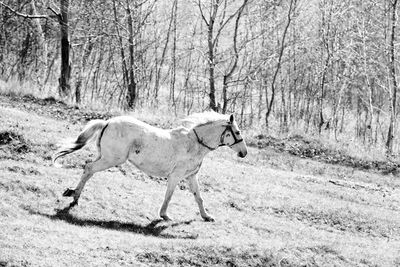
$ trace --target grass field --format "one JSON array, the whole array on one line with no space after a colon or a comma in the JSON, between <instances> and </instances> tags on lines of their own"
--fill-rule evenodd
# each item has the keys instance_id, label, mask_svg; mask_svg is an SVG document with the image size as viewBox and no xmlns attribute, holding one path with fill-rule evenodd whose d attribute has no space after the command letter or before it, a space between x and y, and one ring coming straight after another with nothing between
<instances>
[{"instance_id":1,"label":"grass field","mask_svg":"<svg viewBox=\"0 0 400 267\"><path fill-rule=\"evenodd\" d=\"M47 115L43 109L11 104L6 97L0 97L0 266L232 266L400 266L400 178L392 174L385 175L375 171L365 171L344 166L323 163L278 152L268 148L263 149L249 148L249 155L242 160L225 147L207 155L200 173L201 187L208 211L216 218L216 222L204 222L198 213L197 206L185 183L180 184L171 201L169 212L174 219L171 223L159 220L158 213L166 187L165 179L148 177L128 164L96 174L88 183L82 195L79 205L70 210L66 210L70 200L62 197L64 189L77 185L84 162L95 157L93 145L64 158L62 169L52 166L50 158L60 140L75 137L82 127L82 123Z\"/></svg>"}]
</instances>

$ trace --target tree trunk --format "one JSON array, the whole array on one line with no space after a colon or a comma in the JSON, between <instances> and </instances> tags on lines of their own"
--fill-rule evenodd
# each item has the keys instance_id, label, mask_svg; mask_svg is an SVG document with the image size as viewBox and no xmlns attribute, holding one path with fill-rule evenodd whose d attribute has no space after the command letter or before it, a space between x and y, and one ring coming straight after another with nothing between
<instances>
[{"instance_id":1,"label":"tree trunk","mask_svg":"<svg viewBox=\"0 0 400 267\"><path fill-rule=\"evenodd\" d=\"M393 147L394 131L396 124L396 118L397 88L396 74L395 63L395 49L394 44L395 40L396 20L396 12L397 0L393 0L391 3L392 12L391 15L391 31L389 48L390 60L389 66L390 72L390 78L392 83L392 87L391 104L389 108L390 114L390 120L387 138L386 144L387 154L390 155L393 153Z\"/></svg>"},{"instance_id":2,"label":"tree trunk","mask_svg":"<svg viewBox=\"0 0 400 267\"><path fill-rule=\"evenodd\" d=\"M170 99L172 102L173 107L174 105L175 114L176 112L175 93L176 74L177 62L176 56L177 46L177 20L178 4L178 0L174 0L173 19L173 35L172 56L172 71L170 85Z\"/></svg>"},{"instance_id":3,"label":"tree trunk","mask_svg":"<svg viewBox=\"0 0 400 267\"><path fill-rule=\"evenodd\" d=\"M129 71L128 76L129 74L128 83L128 90L126 98L127 98L127 105L128 109L130 109L134 108L136 100L136 84L134 72L134 40L133 35L134 37L133 24L133 19L131 9L129 4L129 0L126 0L126 11L128 26L128 31L129 35L128 39L129 43L129 65L128 67Z\"/></svg>"},{"instance_id":4,"label":"tree trunk","mask_svg":"<svg viewBox=\"0 0 400 267\"><path fill-rule=\"evenodd\" d=\"M240 19L242 15L242 13L244 9L247 4L248 0L244 0L241 6L238 11L235 23L234 33L233 36L233 46L234 58L231 64L231 66L232 66L228 72L224 74L223 81L223 91L222 89L223 105L222 112L224 115L227 111L228 99L227 95L228 87L228 83L233 75L238 65L239 56L239 52L237 46L237 38Z\"/></svg>"},{"instance_id":5,"label":"tree trunk","mask_svg":"<svg viewBox=\"0 0 400 267\"><path fill-rule=\"evenodd\" d=\"M45 35L44 33L39 19L33 19L36 29L40 45L42 49L42 56L41 60L42 62L40 78L38 79L39 81L40 90L42 90L46 79L46 72L48 68L48 45L45 39ZM38 14L34 0L32 0L31 2L32 12L33 10L33 15L38 15ZM1 58L0 61L1 63Z\"/></svg>"},{"instance_id":6,"label":"tree trunk","mask_svg":"<svg viewBox=\"0 0 400 267\"><path fill-rule=\"evenodd\" d=\"M215 67L214 48L213 35L214 25L217 7L214 7L215 12L214 13L212 17L211 15L208 25L208 54L209 76L209 97L210 101L209 106L212 110L217 111L216 99L215 94Z\"/></svg>"},{"instance_id":7,"label":"tree trunk","mask_svg":"<svg viewBox=\"0 0 400 267\"><path fill-rule=\"evenodd\" d=\"M171 17L170 15L169 25L167 30L165 43L163 48L161 57L160 62L156 68L155 79L154 97L157 103L158 100L159 88L160 88L161 72L165 59L168 48L169 41L170 39L170 35L172 27L174 20L175 7L177 4L177 0L174 0L173 5L172 3ZM176 33L176 26L174 29ZM156 42L156 46L158 46Z\"/></svg>"},{"instance_id":8,"label":"tree trunk","mask_svg":"<svg viewBox=\"0 0 400 267\"><path fill-rule=\"evenodd\" d=\"M60 0L61 14L60 13L61 36L61 74L59 80L59 94L62 99L70 95L70 77L71 69L69 56L70 54L70 46L68 34L68 26L69 28L68 20L69 0Z\"/></svg>"},{"instance_id":9,"label":"tree trunk","mask_svg":"<svg viewBox=\"0 0 400 267\"><path fill-rule=\"evenodd\" d=\"M117 34L121 58L121 63L123 78L123 83L121 92L120 96L124 95L125 91L125 89L129 83L128 78L129 80L129 74L126 61L124 48L123 44L123 40L119 29L119 23L117 13L116 3L115 0L113 0L113 5L114 21ZM119 100L118 102L123 102Z\"/></svg>"},{"instance_id":10,"label":"tree trunk","mask_svg":"<svg viewBox=\"0 0 400 267\"><path fill-rule=\"evenodd\" d=\"M319 115L318 113L319 118L318 125L318 132L320 135L322 131L322 127L325 122L323 112L324 101L325 95L325 86L331 58L331 53L329 45L329 40L331 29L331 23L333 8L333 3L330 2L328 18L324 11L322 11L322 38L322 44L326 51L326 57L323 68L320 86L320 92L318 100L318 109ZM324 2L324 6L328 4Z\"/></svg>"},{"instance_id":11,"label":"tree trunk","mask_svg":"<svg viewBox=\"0 0 400 267\"><path fill-rule=\"evenodd\" d=\"M83 78L84 74L84 70L88 59L91 53L93 48L93 44L90 37L89 37L83 48L83 51L81 57L80 63L75 75L76 75L75 92L75 100L76 104L80 104L82 99L81 99L82 92L81 94Z\"/></svg>"},{"instance_id":12,"label":"tree trunk","mask_svg":"<svg viewBox=\"0 0 400 267\"><path fill-rule=\"evenodd\" d=\"M279 73L282 61L283 54L285 47L285 41L286 35L292 19L292 10L295 4L296 4L296 0L290 0L290 4L287 16L287 21L282 37L280 45L279 55L277 64L273 77L271 85L271 97L269 101L269 103L267 103L267 111L265 116L265 120L266 128L268 128L269 122L269 117L271 113L272 110L275 97L275 86L278 73Z\"/></svg>"},{"instance_id":13,"label":"tree trunk","mask_svg":"<svg viewBox=\"0 0 400 267\"><path fill-rule=\"evenodd\" d=\"M217 111L216 95L215 80L215 70L216 64L215 59L216 39L214 39L214 28L215 22L217 15L218 10L221 0L210 0L210 8L208 21L206 18L201 4L201 0L198 0L198 6L203 20L207 27L207 38L208 54L207 59L208 69L209 77L208 75L209 85L209 89L208 93L209 99L209 106L212 110Z\"/></svg>"}]
</instances>

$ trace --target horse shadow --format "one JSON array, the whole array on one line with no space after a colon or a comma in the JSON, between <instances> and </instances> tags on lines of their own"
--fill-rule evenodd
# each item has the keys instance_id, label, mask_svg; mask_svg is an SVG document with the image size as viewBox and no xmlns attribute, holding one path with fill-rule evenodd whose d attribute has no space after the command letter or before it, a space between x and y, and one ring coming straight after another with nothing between
<instances>
[{"instance_id":1,"label":"horse shadow","mask_svg":"<svg viewBox=\"0 0 400 267\"><path fill-rule=\"evenodd\" d=\"M183 233L166 233L163 231L169 228L173 228L180 225L187 225L191 224L195 220L190 220L178 222L167 222L161 219L157 219L152 221L148 224L144 225L132 222L128 223L122 222L115 220L100 220L80 218L73 215L69 212L72 207L67 207L63 209L55 209L56 213L54 214L49 214L29 209L29 213L35 215L39 215L50 219L55 221L59 220L67 222L67 223L79 226L93 226L105 229L127 232L130 232L139 234L152 236L169 239L195 239L199 236L197 234Z\"/></svg>"}]
</instances>

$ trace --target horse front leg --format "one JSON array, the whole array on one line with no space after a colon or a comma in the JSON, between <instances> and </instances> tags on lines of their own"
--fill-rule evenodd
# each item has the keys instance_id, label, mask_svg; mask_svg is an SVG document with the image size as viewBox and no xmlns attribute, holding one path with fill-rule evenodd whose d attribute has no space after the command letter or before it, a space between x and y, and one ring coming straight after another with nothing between
<instances>
[{"instance_id":1,"label":"horse front leg","mask_svg":"<svg viewBox=\"0 0 400 267\"><path fill-rule=\"evenodd\" d=\"M180 178L176 176L172 176L168 178L167 190L166 191L163 203L159 212L160 217L165 220L168 221L172 220L171 217L168 216L167 211L168 206L171 199L174 191L178 183Z\"/></svg>"},{"instance_id":2,"label":"horse front leg","mask_svg":"<svg viewBox=\"0 0 400 267\"><path fill-rule=\"evenodd\" d=\"M188 179L190 191L192 192L196 201L198 205L201 216L205 221L215 221L215 220L212 216L207 213L204 207L204 202L202 198L200 193L198 180L197 175L193 175L188 178Z\"/></svg>"}]
</instances>

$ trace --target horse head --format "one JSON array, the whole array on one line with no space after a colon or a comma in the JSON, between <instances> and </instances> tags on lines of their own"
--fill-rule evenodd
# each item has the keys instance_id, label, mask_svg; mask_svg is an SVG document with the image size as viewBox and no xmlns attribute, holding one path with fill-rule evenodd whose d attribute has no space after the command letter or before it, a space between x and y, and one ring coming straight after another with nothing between
<instances>
[{"instance_id":1,"label":"horse head","mask_svg":"<svg viewBox=\"0 0 400 267\"><path fill-rule=\"evenodd\" d=\"M247 154L247 147L245 142L241 135L241 133L236 122L233 114L231 114L229 118L229 122L226 123L228 124L223 125L226 127L223 133L222 132L220 143L223 145L229 146L230 148L236 152L237 152L239 157L244 158Z\"/></svg>"}]
</instances>

